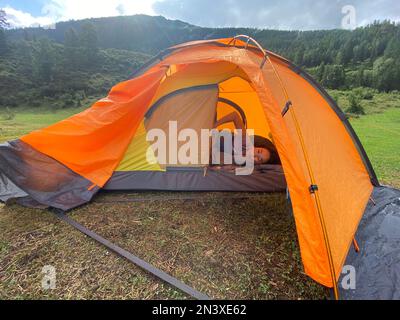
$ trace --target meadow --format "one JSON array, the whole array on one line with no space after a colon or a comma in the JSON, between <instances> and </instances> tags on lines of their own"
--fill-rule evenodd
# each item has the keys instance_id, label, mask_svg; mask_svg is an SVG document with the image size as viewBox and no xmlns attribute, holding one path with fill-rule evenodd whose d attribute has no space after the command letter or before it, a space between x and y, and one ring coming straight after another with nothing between
<instances>
[{"instance_id":1,"label":"meadow","mask_svg":"<svg viewBox=\"0 0 400 320\"><path fill-rule=\"evenodd\" d=\"M400 188L400 95L397 91L392 93L374 93L372 98L362 99L361 104L365 111L365 115L357 116L350 116L350 121L353 127L361 141L370 159L379 179L382 184L389 185ZM330 94L335 97L340 107L345 111L349 108L348 97L350 91L329 90Z\"/></svg>"}]
</instances>

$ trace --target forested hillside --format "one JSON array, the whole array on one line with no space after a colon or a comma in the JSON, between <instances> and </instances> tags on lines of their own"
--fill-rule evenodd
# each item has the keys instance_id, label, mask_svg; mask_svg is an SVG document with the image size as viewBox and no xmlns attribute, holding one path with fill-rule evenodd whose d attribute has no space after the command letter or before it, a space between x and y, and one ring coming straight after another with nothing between
<instances>
[{"instance_id":1,"label":"forested hillside","mask_svg":"<svg viewBox=\"0 0 400 320\"><path fill-rule=\"evenodd\" d=\"M203 28L178 21L173 21L160 17L136 16L90 19L57 23L55 29L34 28L0 31L0 105L9 107L20 105L23 101L39 105L39 99L53 99L61 102L64 106L78 105L82 97L104 95L113 84L128 77L130 73L152 55L169 46L192 40L226 37L238 34L247 34L257 39L263 46L288 58L297 64L306 68L326 87L332 89L350 89L356 87L369 87L381 91L400 90L400 26L387 21L350 31L342 30L310 31L285 31L227 28Z\"/></svg>"},{"instance_id":2,"label":"forested hillside","mask_svg":"<svg viewBox=\"0 0 400 320\"><path fill-rule=\"evenodd\" d=\"M70 29L66 31L64 44L57 43L46 37L39 37L35 39L11 40L7 39L6 49L2 46L0 61L0 106L12 108L17 106L36 107L42 106L54 108L80 107L87 99L92 100L105 95L113 85L128 78L131 73L149 59L149 55L121 49L100 49L98 45L97 32L92 24L87 24L77 31Z\"/></svg>"}]
</instances>

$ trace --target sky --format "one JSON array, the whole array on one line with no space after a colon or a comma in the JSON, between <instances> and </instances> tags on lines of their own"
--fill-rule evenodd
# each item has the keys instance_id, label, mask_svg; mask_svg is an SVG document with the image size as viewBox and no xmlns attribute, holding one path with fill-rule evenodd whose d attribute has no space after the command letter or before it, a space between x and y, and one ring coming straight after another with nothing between
<instances>
[{"instance_id":1,"label":"sky","mask_svg":"<svg viewBox=\"0 0 400 320\"><path fill-rule=\"evenodd\" d=\"M365 25L374 21L388 19L400 22L400 0L259 0L0 0L0 6L6 13L11 27L46 26L59 21L76 20L86 18L139 14L160 15L170 19L177 19L193 24L206 27L248 27L290 30L306 30L344 28L352 28Z\"/></svg>"}]
</instances>

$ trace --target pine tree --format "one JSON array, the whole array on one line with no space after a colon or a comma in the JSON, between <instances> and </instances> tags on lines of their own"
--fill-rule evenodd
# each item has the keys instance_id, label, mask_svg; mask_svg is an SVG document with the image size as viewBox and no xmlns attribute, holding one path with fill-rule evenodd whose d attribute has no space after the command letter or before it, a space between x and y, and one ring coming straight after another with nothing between
<instances>
[{"instance_id":1,"label":"pine tree","mask_svg":"<svg viewBox=\"0 0 400 320\"><path fill-rule=\"evenodd\" d=\"M97 31L92 23L87 23L82 26L80 37L81 44L83 49L83 53L85 65L91 67L97 64L98 54L99 49L98 46L98 42Z\"/></svg>"},{"instance_id":2,"label":"pine tree","mask_svg":"<svg viewBox=\"0 0 400 320\"><path fill-rule=\"evenodd\" d=\"M4 56L7 53L8 47L5 31L4 30L0 28L0 56Z\"/></svg>"},{"instance_id":3,"label":"pine tree","mask_svg":"<svg viewBox=\"0 0 400 320\"><path fill-rule=\"evenodd\" d=\"M365 70L364 67L361 66L357 71L357 78L356 83L357 81L356 85L360 87L365 86L364 74Z\"/></svg>"},{"instance_id":4,"label":"pine tree","mask_svg":"<svg viewBox=\"0 0 400 320\"><path fill-rule=\"evenodd\" d=\"M28 31L25 29L23 31L23 37L25 41L32 41L32 38Z\"/></svg>"},{"instance_id":5,"label":"pine tree","mask_svg":"<svg viewBox=\"0 0 400 320\"><path fill-rule=\"evenodd\" d=\"M346 81L346 76L345 71L343 66L339 65L329 65L325 67L325 69L324 74L322 80L322 84L329 88L333 89L337 89L345 87Z\"/></svg>"},{"instance_id":6,"label":"pine tree","mask_svg":"<svg viewBox=\"0 0 400 320\"><path fill-rule=\"evenodd\" d=\"M354 46L354 42L352 40L348 40L341 49L342 53L342 59L341 64L346 65L351 61L352 61L354 54L353 50Z\"/></svg>"},{"instance_id":7,"label":"pine tree","mask_svg":"<svg viewBox=\"0 0 400 320\"><path fill-rule=\"evenodd\" d=\"M323 80L323 79L325 72L325 64L323 61L319 67L318 67L316 75L317 76L317 80L320 82L324 81Z\"/></svg>"},{"instance_id":8,"label":"pine tree","mask_svg":"<svg viewBox=\"0 0 400 320\"><path fill-rule=\"evenodd\" d=\"M5 28L9 26L9 25L6 18L6 14L4 10L0 9L0 56L1 56L5 55L8 49L8 47L6 35L4 29Z\"/></svg>"},{"instance_id":9,"label":"pine tree","mask_svg":"<svg viewBox=\"0 0 400 320\"><path fill-rule=\"evenodd\" d=\"M348 99L350 106L347 110L347 112L360 115L364 115L365 113L364 109L361 103L361 98L353 92L348 96Z\"/></svg>"},{"instance_id":10,"label":"pine tree","mask_svg":"<svg viewBox=\"0 0 400 320\"><path fill-rule=\"evenodd\" d=\"M33 60L35 69L35 73L38 80L48 84L52 80L53 76L54 69L55 63L54 50L51 45L49 39L41 39L38 43L38 47Z\"/></svg>"},{"instance_id":11,"label":"pine tree","mask_svg":"<svg viewBox=\"0 0 400 320\"><path fill-rule=\"evenodd\" d=\"M5 28L9 26L9 23L7 21L6 12L2 9L0 9L0 29L1 29Z\"/></svg>"},{"instance_id":12,"label":"pine tree","mask_svg":"<svg viewBox=\"0 0 400 320\"><path fill-rule=\"evenodd\" d=\"M79 67L81 58L81 54L80 43L79 38L75 30L76 29L70 28L65 32L64 41L64 56L65 62L69 69L75 70Z\"/></svg>"},{"instance_id":13,"label":"pine tree","mask_svg":"<svg viewBox=\"0 0 400 320\"><path fill-rule=\"evenodd\" d=\"M399 40L396 36L395 38L393 38L389 41L387 46L384 52L384 56L387 58L399 59L400 55L400 38Z\"/></svg>"},{"instance_id":14,"label":"pine tree","mask_svg":"<svg viewBox=\"0 0 400 320\"><path fill-rule=\"evenodd\" d=\"M381 57L375 61L373 69L374 75L374 87L382 91L400 90L400 63L393 58L389 58Z\"/></svg>"}]
</instances>

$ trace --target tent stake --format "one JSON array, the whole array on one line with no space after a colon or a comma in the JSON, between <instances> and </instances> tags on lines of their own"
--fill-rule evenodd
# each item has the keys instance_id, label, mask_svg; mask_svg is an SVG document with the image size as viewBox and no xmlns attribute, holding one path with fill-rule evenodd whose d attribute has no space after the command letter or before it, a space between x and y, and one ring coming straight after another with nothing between
<instances>
[{"instance_id":1,"label":"tent stake","mask_svg":"<svg viewBox=\"0 0 400 320\"><path fill-rule=\"evenodd\" d=\"M376 203L372 196L371 195L370 200L373 204L375 207L376 205Z\"/></svg>"},{"instance_id":2,"label":"tent stake","mask_svg":"<svg viewBox=\"0 0 400 320\"><path fill-rule=\"evenodd\" d=\"M353 238L353 242L354 248L356 253L359 253L360 252L360 248L357 241L355 237Z\"/></svg>"}]
</instances>

